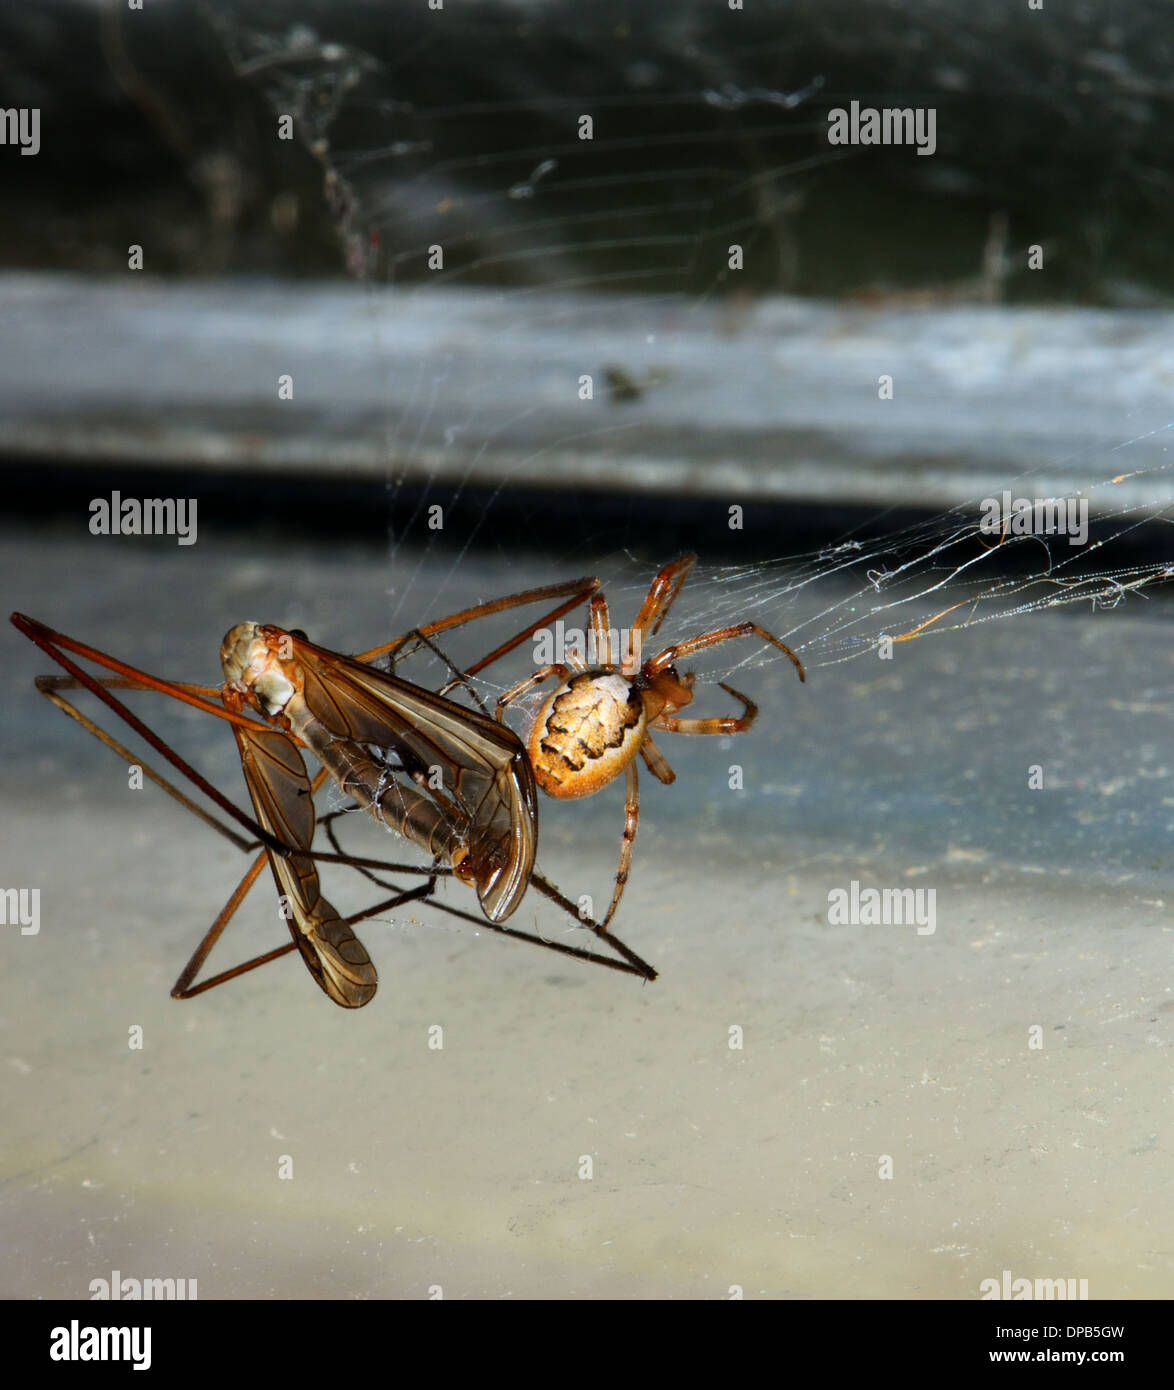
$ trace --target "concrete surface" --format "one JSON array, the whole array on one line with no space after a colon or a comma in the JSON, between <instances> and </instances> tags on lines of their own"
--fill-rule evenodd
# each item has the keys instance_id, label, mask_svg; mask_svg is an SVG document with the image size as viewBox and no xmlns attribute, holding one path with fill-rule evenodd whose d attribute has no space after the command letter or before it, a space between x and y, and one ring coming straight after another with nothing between
<instances>
[{"instance_id":1,"label":"concrete surface","mask_svg":"<svg viewBox=\"0 0 1174 1390\"><path fill-rule=\"evenodd\" d=\"M1087 491L1092 511L1169 499L1169 383L1174 366L1174 334L1168 314L1064 308L882 308L773 297L731 305L672 295L648 297L548 292L525 299L487 289L290 286L254 280L191 283L10 274L0 279L0 452L10 458L98 465L133 463L224 473L245 467L273 476L397 479L435 486L521 487L764 503L815 499L826 505L949 507L965 505L1029 474L1033 495ZM1108 491L1101 485L1126 437L1130 442L1125 478ZM294 397L278 400L278 381L288 374ZM879 399L880 377L892 378L893 399ZM579 399L583 375L593 379L594 399Z\"/></svg>"},{"instance_id":2,"label":"concrete surface","mask_svg":"<svg viewBox=\"0 0 1174 1390\"><path fill-rule=\"evenodd\" d=\"M788 1297L977 1298L984 1277L1086 1277L1092 1298L1174 1295L1170 1146L1174 965L1171 961L1174 670L1167 609L1158 602L1020 620L899 646L894 661L812 662L806 688L783 659L738 672L763 711L757 729L737 740L659 738L679 780L667 789L643 776L643 817L618 932L662 971L651 985L480 933L421 908L361 930L382 977L375 1002L355 1014L333 1007L289 957L188 1003L168 999L171 982L240 871L240 855L155 790L128 791L125 766L34 694L31 677L48 663L12 629L5 640L3 885L41 888L40 933L4 926L0 1050L5 1140L0 1205L4 1297L77 1297L109 1275L198 1279L199 1297L312 1297L554 1297ZM432 614L584 568L493 557L385 556L355 548L259 550L209 535L191 549L87 537L7 530L0 559L6 603L162 674L214 682L220 635L242 617L302 625L327 646L359 647ZM623 795L615 786L588 802L542 806L541 865L568 890L607 893L618 845ZM828 925L829 890L860 884L936 890L936 928ZM158 720L213 777L239 792L227 731L179 713ZM285 938L266 881L212 961L223 966ZM601 564L617 616L632 609L650 570ZM567 924L526 900L544 931ZM723 709L727 696L707 687L698 706ZM745 790L729 791L730 764L744 767ZM1029 766L1043 767L1044 790L1028 790ZM692 631L685 596L674 633ZM335 870L326 891L349 902ZM769 615L781 630L804 616Z\"/></svg>"}]
</instances>

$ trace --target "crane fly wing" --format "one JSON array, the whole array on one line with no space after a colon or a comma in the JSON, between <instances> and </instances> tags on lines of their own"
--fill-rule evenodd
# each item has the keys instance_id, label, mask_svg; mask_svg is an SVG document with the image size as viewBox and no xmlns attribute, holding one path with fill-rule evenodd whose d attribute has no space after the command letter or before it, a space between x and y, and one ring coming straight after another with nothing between
<instances>
[{"instance_id":1,"label":"crane fly wing","mask_svg":"<svg viewBox=\"0 0 1174 1390\"><path fill-rule=\"evenodd\" d=\"M293 915L288 921L291 933L313 978L332 1000L343 1007L356 1008L367 1004L376 992L377 975L366 949L321 893L317 871L308 853L312 844L316 820L309 778L300 752L285 733L258 727L255 731L233 726L243 772L259 824L295 851L287 859L271 851L267 855L278 891L290 906Z\"/></svg>"},{"instance_id":2,"label":"crane fly wing","mask_svg":"<svg viewBox=\"0 0 1174 1390\"><path fill-rule=\"evenodd\" d=\"M457 798L467 814L470 860L482 868L477 875L478 897L488 919L498 923L514 912L526 890L533 867L537 840L537 794L532 770L520 740L508 727L422 688L295 637L292 648L304 674L304 700L316 720L332 735L362 744L394 749L410 769L424 772L439 766L446 790ZM429 791L426 777L420 787Z\"/></svg>"}]
</instances>

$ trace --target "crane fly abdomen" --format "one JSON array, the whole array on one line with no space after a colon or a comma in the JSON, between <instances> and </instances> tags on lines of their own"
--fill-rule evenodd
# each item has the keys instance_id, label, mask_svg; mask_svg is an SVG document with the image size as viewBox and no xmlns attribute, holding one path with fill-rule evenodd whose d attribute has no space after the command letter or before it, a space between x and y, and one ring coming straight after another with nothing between
<instances>
[{"instance_id":1,"label":"crane fly abdomen","mask_svg":"<svg viewBox=\"0 0 1174 1390\"><path fill-rule=\"evenodd\" d=\"M549 696L538 712L530 732L528 750L538 786L554 798L571 799L590 795L613 780L633 760L645 736L646 717L644 704L630 683L620 675L589 671L574 676L568 685Z\"/></svg>"},{"instance_id":2,"label":"crane fly abdomen","mask_svg":"<svg viewBox=\"0 0 1174 1390\"><path fill-rule=\"evenodd\" d=\"M437 801L402 781L361 746L334 737L310 716L303 700L295 698L285 707L293 732L302 739L332 776L341 790L353 799L360 808L369 811L395 831L433 855L448 860L459 859L463 840L461 823L445 812Z\"/></svg>"}]
</instances>

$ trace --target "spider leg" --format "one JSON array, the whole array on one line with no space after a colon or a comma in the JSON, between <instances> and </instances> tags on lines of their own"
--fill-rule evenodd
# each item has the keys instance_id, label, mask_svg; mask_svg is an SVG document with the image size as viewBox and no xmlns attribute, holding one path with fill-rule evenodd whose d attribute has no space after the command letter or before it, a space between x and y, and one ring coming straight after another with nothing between
<instances>
[{"instance_id":1,"label":"spider leg","mask_svg":"<svg viewBox=\"0 0 1174 1390\"><path fill-rule=\"evenodd\" d=\"M611 904L601 924L601 931L605 932L617 909L629 876L633 845L637 829L639 810L638 776L634 759L628 763L626 771L626 790L625 819L619 864Z\"/></svg>"},{"instance_id":2,"label":"spider leg","mask_svg":"<svg viewBox=\"0 0 1174 1390\"><path fill-rule=\"evenodd\" d=\"M640 653L647 637L656 633L680 590L696 558L694 553L686 553L677 560L665 566L655 577L635 620L621 667L621 673L628 676L634 675L640 666Z\"/></svg>"},{"instance_id":3,"label":"spider leg","mask_svg":"<svg viewBox=\"0 0 1174 1390\"><path fill-rule=\"evenodd\" d=\"M612 655L610 635L610 618L606 598L601 594L597 594L590 600L590 620L591 628L588 655L595 667L607 670L612 669Z\"/></svg>"},{"instance_id":4,"label":"spider leg","mask_svg":"<svg viewBox=\"0 0 1174 1390\"><path fill-rule=\"evenodd\" d=\"M504 708L529 691L552 676L556 676L564 682L570 674L568 666L558 663L554 663L543 667L508 690L499 698L496 708L496 716L499 722L504 722L503 717Z\"/></svg>"},{"instance_id":5,"label":"spider leg","mask_svg":"<svg viewBox=\"0 0 1174 1390\"><path fill-rule=\"evenodd\" d=\"M652 722L653 727L675 733L701 735L716 734L735 734L744 732L752 726L758 713L757 705L725 683L719 683L721 687L744 705L743 714L738 717L722 716L698 719L680 719L669 716L661 716Z\"/></svg>"},{"instance_id":6,"label":"spider leg","mask_svg":"<svg viewBox=\"0 0 1174 1390\"><path fill-rule=\"evenodd\" d=\"M669 785L675 781L676 775L648 733L646 732L640 747L640 752L647 766L654 776L664 784Z\"/></svg>"},{"instance_id":7,"label":"spider leg","mask_svg":"<svg viewBox=\"0 0 1174 1390\"><path fill-rule=\"evenodd\" d=\"M648 680L683 657L737 638L753 634L770 643L787 655L798 671L801 681L805 681L805 672L801 662L794 652L782 642L756 623L746 622L705 633L670 646L646 663L644 671Z\"/></svg>"}]
</instances>

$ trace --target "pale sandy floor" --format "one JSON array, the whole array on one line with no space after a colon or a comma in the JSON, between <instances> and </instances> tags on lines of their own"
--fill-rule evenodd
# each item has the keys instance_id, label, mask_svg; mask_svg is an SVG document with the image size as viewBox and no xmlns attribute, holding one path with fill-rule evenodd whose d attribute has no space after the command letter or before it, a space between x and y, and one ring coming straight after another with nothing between
<instances>
[{"instance_id":1,"label":"pale sandy floor","mask_svg":"<svg viewBox=\"0 0 1174 1390\"><path fill-rule=\"evenodd\" d=\"M171 981L238 874L239 855L155 791L128 792L124 766L33 695L30 676L46 664L14 631L6 640L3 884L42 888L40 934L4 927L0 1028L2 1296L75 1298L108 1274L199 1279L199 1297L424 1297L434 1284L451 1297L727 1296L973 1298L987 1276L1087 1278L1093 1298L1174 1295L1170 1046L1174 998L1171 924L1174 676L1165 607L1033 619L907 645L888 667L866 660L814 670L804 690L784 662L741 673L763 708L762 725L742 741L661 739L680 777L671 789L644 780L644 813L620 933L663 973L651 986L446 921L424 906L361 932L381 973L377 1000L357 1014L332 1007L291 958L186 1004L168 999ZM209 540L179 558L8 535L2 557L5 601L166 673L211 681L220 633L243 616L292 623L300 593L310 634L340 648L378 638L386 581L372 556L310 557L292 574L266 552L245 566ZM542 864L559 882L608 890L623 801L616 787L593 802L543 810ZM937 929L827 925L828 891L851 882L937 890ZM440 610L555 575L470 559ZM225 964L284 939L264 882L246 923L213 959ZM224 730L197 730L188 746L217 778L232 765ZM744 764L747 789L737 798L726 787L730 762ZM1026 790L1030 763L1044 765L1046 791ZM564 930L558 915L538 909L543 930ZM412 582L423 595L432 581L428 560ZM430 1026L444 1028L443 1051L428 1048Z\"/></svg>"}]
</instances>

